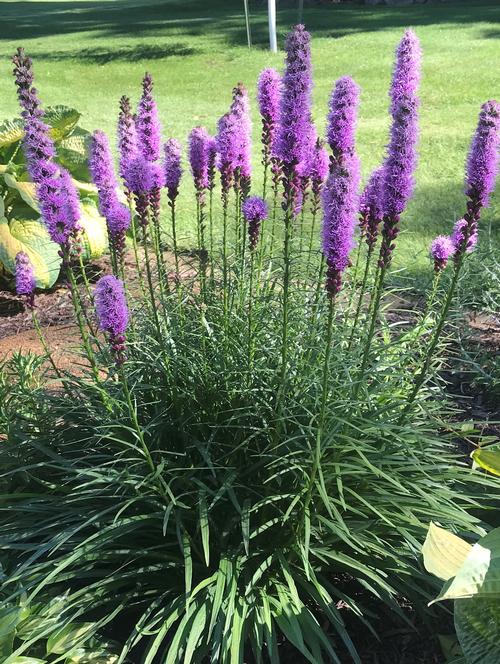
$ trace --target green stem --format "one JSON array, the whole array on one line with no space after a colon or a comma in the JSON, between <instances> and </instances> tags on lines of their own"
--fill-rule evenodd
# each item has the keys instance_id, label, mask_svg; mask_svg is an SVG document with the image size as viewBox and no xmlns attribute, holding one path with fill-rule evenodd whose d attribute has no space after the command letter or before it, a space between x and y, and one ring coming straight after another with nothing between
<instances>
[{"instance_id":1,"label":"green stem","mask_svg":"<svg viewBox=\"0 0 500 664\"><path fill-rule=\"evenodd\" d=\"M452 281L446 297L443 304L439 318L427 350L424 362L420 371L416 376L413 389L404 408L398 421L398 424L402 424L424 382L436 349L450 309L457 286L460 273L464 258L463 252L458 255L455 265L454 273Z\"/></svg>"},{"instance_id":2,"label":"green stem","mask_svg":"<svg viewBox=\"0 0 500 664\"><path fill-rule=\"evenodd\" d=\"M254 270L254 251L250 251L250 267L249 290L248 317L248 366L249 382L250 384L253 364L254 343L253 336L253 292Z\"/></svg>"},{"instance_id":3,"label":"green stem","mask_svg":"<svg viewBox=\"0 0 500 664\"><path fill-rule=\"evenodd\" d=\"M148 225L143 225L143 246L146 268L146 272L152 311L158 336L159 343L161 341L162 337L160 324L158 316L154 287L150 263L147 239L147 231Z\"/></svg>"},{"instance_id":4,"label":"green stem","mask_svg":"<svg viewBox=\"0 0 500 664\"><path fill-rule=\"evenodd\" d=\"M346 310L347 315L350 311L354 297L358 273L361 254L362 243L365 233L361 232L360 238L356 254L356 258L354 268L352 274L352 284Z\"/></svg>"},{"instance_id":5,"label":"green stem","mask_svg":"<svg viewBox=\"0 0 500 664\"><path fill-rule=\"evenodd\" d=\"M131 231L134 256L137 273L140 289L144 298L146 299L147 295L145 286L144 282L143 273L140 262L139 258L138 249L137 230L136 225L136 218L133 212L132 199L129 195L129 207L131 214L131 221L130 225Z\"/></svg>"},{"instance_id":6,"label":"green stem","mask_svg":"<svg viewBox=\"0 0 500 664\"><path fill-rule=\"evenodd\" d=\"M56 376L60 379L62 379L62 375L56 365L47 343L39 322L38 316L34 308L31 309L32 315L32 321L38 337L40 341L45 354L55 372Z\"/></svg>"},{"instance_id":7,"label":"green stem","mask_svg":"<svg viewBox=\"0 0 500 664\"><path fill-rule=\"evenodd\" d=\"M213 186L209 191L209 221L210 261L210 278L212 290L214 285L214 242L213 219Z\"/></svg>"},{"instance_id":8,"label":"green stem","mask_svg":"<svg viewBox=\"0 0 500 664\"><path fill-rule=\"evenodd\" d=\"M374 246L370 245L368 248L362 282L355 314L354 320L352 326L350 338L348 344L348 350L351 349L355 334L357 329L357 325L361 311L367 283L371 261L373 253Z\"/></svg>"},{"instance_id":9,"label":"green stem","mask_svg":"<svg viewBox=\"0 0 500 664\"><path fill-rule=\"evenodd\" d=\"M175 266L176 276L176 282L178 288L180 281L179 259L178 254L177 236L176 221L175 199L169 202L171 209L171 214L172 236L173 246Z\"/></svg>"},{"instance_id":10,"label":"green stem","mask_svg":"<svg viewBox=\"0 0 500 664\"><path fill-rule=\"evenodd\" d=\"M119 369L119 373L130 416L137 433L138 437L146 459L152 473L155 473L156 469L150 452L145 440L143 432L137 417L137 411L133 404L126 376L122 365Z\"/></svg>"},{"instance_id":11,"label":"green stem","mask_svg":"<svg viewBox=\"0 0 500 664\"><path fill-rule=\"evenodd\" d=\"M285 215L285 229L284 246L283 250L284 254L283 294L282 315L282 329L281 354L280 390L283 391L286 382L288 358L288 330L289 308L290 272L290 234L293 210L293 201L289 201Z\"/></svg>"}]
</instances>

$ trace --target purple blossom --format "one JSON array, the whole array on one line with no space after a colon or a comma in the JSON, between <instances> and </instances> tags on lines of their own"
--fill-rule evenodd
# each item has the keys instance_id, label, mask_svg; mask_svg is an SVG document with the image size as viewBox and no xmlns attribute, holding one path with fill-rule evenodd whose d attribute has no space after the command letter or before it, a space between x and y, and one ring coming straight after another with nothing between
<instances>
[{"instance_id":1,"label":"purple blossom","mask_svg":"<svg viewBox=\"0 0 500 664\"><path fill-rule=\"evenodd\" d=\"M164 183L168 193L168 197L172 200L177 197L179 185L182 173L181 160L181 155L182 151L181 144L176 139L172 138L164 144L164 166L165 178Z\"/></svg>"},{"instance_id":2,"label":"purple blossom","mask_svg":"<svg viewBox=\"0 0 500 664\"><path fill-rule=\"evenodd\" d=\"M198 191L208 188L209 182L209 152L211 140L210 136L204 127L196 127L190 133L188 141L189 145L188 150L188 155L195 186Z\"/></svg>"},{"instance_id":3,"label":"purple blossom","mask_svg":"<svg viewBox=\"0 0 500 664\"><path fill-rule=\"evenodd\" d=\"M283 77L280 105L279 126L276 137L275 152L277 157L281 159L289 176L303 157L306 138L305 125L311 114L312 66L311 68L310 35L305 29L303 25L297 25L287 36L285 47L287 53L285 73Z\"/></svg>"},{"instance_id":4,"label":"purple blossom","mask_svg":"<svg viewBox=\"0 0 500 664\"><path fill-rule=\"evenodd\" d=\"M365 235L366 241L369 248L373 248L377 240L378 230L379 226L383 219L382 194L383 196L384 170L382 166L373 171L363 192L360 198L360 216L361 214L360 224L362 231Z\"/></svg>"},{"instance_id":5,"label":"purple blossom","mask_svg":"<svg viewBox=\"0 0 500 664\"><path fill-rule=\"evenodd\" d=\"M422 54L419 39L413 30L407 29L398 46L396 52L396 56L390 92L391 102L391 113L396 113L399 102L408 97L415 97L418 91L421 75L421 58Z\"/></svg>"},{"instance_id":6,"label":"purple blossom","mask_svg":"<svg viewBox=\"0 0 500 664\"><path fill-rule=\"evenodd\" d=\"M149 194L155 188L161 187L163 183L163 174L159 165L148 160L144 156L140 155L129 164L126 174L125 181L128 188L135 194Z\"/></svg>"},{"instance_id":7,"label":"purple blossom","mask_svg":"<svg viewBox=\"0 0 500 664\"><path fill-rule=\"evenodd\" d=\"M327 281L326 286L329 297L333 297L340 291L342 274L349 264L349 255L354 245L354 232L359 205L358 189L360 178L360 170L359 161L356 154L344 156L342 163L334 162L331 171L322 191L323 219L322 236L322 248L327 264Z\"/></svg>"},{"instance_id":8,"label":"purple blossom","mask_svg":"<svg viewBox=\"0 0 500 664\"><path fill-rule=\"evenodd\" d=\"M33 84L33 73L31 60L25 56L24 51L21 47L13 58L14 72L24 123L25 134L23 145L29 174L36 187L41 216L53 241L61 245L63 252L68 253L70 239L79 229L78 220L80 215L79 210L78 195L71 179L65 170L57 166L53 160L55 155L55 148L49 133L49 128L43 121L43 111Z\"/></svg>"},{"instance_id":9,"label":"purple blossom","mask_svg":"<svg viewBox=\"0 0 500 664\"><path fill-rule=\"evenodd\" d=\"M153 98L153 81L150 74L146 72L142 84L143 92L138 106L136 122L136 126L139 149L146 160L153 162L157 161L160 156L161 140L161 125L159 119L157 105Z\"/></svg>"},{"instance_id":10,"label":"purple blossom","mask_svg":"<svg viewBox=\"0 0 500 664\"><path fill-rule=\"evenodd\" d=\"M27 253L21 251L16 254L15 261L15 277L16 291L18 295L25 296L27 306L32 309L34 305L34 293L36 285L33 268Z\"/></svg>"},{"instance_id":11,"label":"purple blossom","mask_svg":"<svg viewBox=\"0 0 500 664\"><path fill-rule=\"evenodd\" d=\"M478 237L477 224L472 225L472 231L469 222L465 219L460 219L455 224L451 237L451 241L455 255L458 255L464 251L467 253L471 253L474 249L477 243Z\"/></svg>"},{"instance_id":12,"label":"purple blossom","mask_svg":"<svg viewBox=\"0 0 500 664\"><path fill-rule=\"evenodd\" d=\"M489 197L494 188L499 166L500 122L500 104L493 99L482 105L477 128L473 138L467 160L466 177L466 195L482 207L488 207Z\"/></svg>"},{"instance_id":13,"label":"purple blossom","mask_svg":"<svg viewBox=\"0 0 500 664\"><path fill-rule=\"evenodd\" d=\"M217 145L215 137L210 136L210 139L208 143L208 186L209 190L213 190L215 186L215 176L217 153Z\"/></svg>"},{"instance_id":14,"label":"purple blossom","mask_svg":"<svg viewBox=\"0 0 500 664\"><path fill-rule=\"evenodd\" d=\"M332 92L329 104L330 111L327 120L328 125L327 132L327 139L335 159L341 159L345 156L353 153L355 142L355 124L359 102L360 89L353 79L347 76L345 76L337 80Z\"/></svg>"},{"instance_id":15,"label":"purple blossom","mask_svg":"<svg viewBox=\"0 0 500 664\"><path fill-rule=\"evenodd\" d=\"M266 203L261 197L249 197L244 201L242 208L243 215L248 224L249 246L252 251L256 248L259 236L261 222L268 217L268 208Z\"/></svg>"},{"instance_id":16,"label":"purple blossom","mask_svg":"<svg viewBox=\"0 0 500 664\"><path fill-rule=\"evenodd\" d=\"M436 272L439 272L445 268L449 258L455 253L455 248L453 242L449 236L439 235L431 242L430 252L431 256L434 260L434 268Z\"/></svg>"},{"instance_id":17,"label":"purple blossom","mask_svg":"<svg viewBox=\"0 0 500 664\"><path fill-rule=\"evenodd\" d=\"M124 289L123 282L112 275L108 275L100 278L96 285L94 292L95 307L99 328L108 335L112 351L114 353L117 364L121 364L124 360L125 336L129 318L129 314Z\"/></svg>"},{"instance_id":18,"label":"purple blossom","mask_svg":"<svg viewBox=\"0 0 500 664\"><path fill-rule=\"evenodd\" d=\"M119 173L121 178L125 179L127 170L130 164L136 157L138 152L137 141L137 134L134 119L131 110L130 101L126 96L122 96L120 100L120 111L118 123L118 138L119 160Z\"/></svg>"}]
</instances>

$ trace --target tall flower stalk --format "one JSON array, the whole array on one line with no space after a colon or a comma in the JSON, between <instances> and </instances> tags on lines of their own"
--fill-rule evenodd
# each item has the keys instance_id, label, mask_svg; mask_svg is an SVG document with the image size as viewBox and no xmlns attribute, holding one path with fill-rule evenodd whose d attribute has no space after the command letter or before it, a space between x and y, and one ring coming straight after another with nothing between
<instances>
[{"instance_id":1,"label":"tall flower stalk","mask_svg":"<svg viewBox=\"0 0 500 664\"><path fill-rule=\"evenodd\" d=\"M413 31L407 29L396 51L396 59L390 92L392 123L387 156L384 162L382 196L383 220L381 245L378 263L378 273L371 305L372 313L361 362L360 375L354 389L354 397L358 394L369 358L371 346L379 313L380 302L385 282L385 278L391 262L396 240L399 233L400 218L405 209L414 189L414 175L417 163L418 123L418 111L419 103L418 90L421 72L421 52L419 40Z\"/></svg>"},{"instance_id":2,"label":"tall flower stalk","mask_svg":"<svg viewBox=\"0 0 500 664\"><path fill-rule=\"evenodd\" d=\"M282 168L284 224L284 238L283 253L284 267L283 282L280 390L284 389L286 380L288 360L288 337L289 295L291 278L290 247L292 225L300 190L300 177L298 168L307 147L307 123L311 115L312 72L310 46L310 35L302 25L297 25L287 37L285 45L287 54L286 59L285 73L283 77L280 103L279 126L276 137L275 154L279 158Z\"/></svg>"},{"instance_id":3,"label":"tall flower stalk","mask_svg":"<svg viewBox=\"0 0 500 664\"><path fill-rule=\"evenodd\" d=\"M164 181L167 192L168 204L171 211L171 222L173 249L174 254L176 287L180 285L180 277L179 260L177 240L176 213L176 202L179 190L179 186L182 173L181 158L181 144L175 139L170 139L165 143L164 150Z\"/></svg>"}]
</instances>

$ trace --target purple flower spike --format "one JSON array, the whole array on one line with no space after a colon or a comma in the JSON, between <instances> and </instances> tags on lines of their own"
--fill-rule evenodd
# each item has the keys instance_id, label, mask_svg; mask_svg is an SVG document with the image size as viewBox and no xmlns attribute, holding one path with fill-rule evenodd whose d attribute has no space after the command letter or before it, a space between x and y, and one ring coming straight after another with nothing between
<instances>
[{"instance_id":1,"label":"purple flower spike","mask_svg":"<svg viewBox=\"0 0 500 664\"><path fill-rule=\"evenodd\" d=\"M469 253L473 252L478 240L477 224L473 224L472 231L468 221L464 218L457 221L455 224L451 238L454 252L456 256L464 252Z\"/></svg>"},{"instance_id":2,"label":"purple flower spike","mask_svg":"<svg viewBox=\"0 0 500 664\"><path fill-rule=\"evenodd\" d=\"M390 94L391 98L391 114L396 112L399 101L408 97L413 97L417 95L421 76L421 58L422 54L419 39L413 30L407 29L396 50L396 58L392 81Z\"/></svg>"},{"instance_id":3,"label":"purple flower spike","mask_svg":"<svg viewBox=\"0 0 500 664\"><path fill-rule=\"evenodd\" d=\"M232 185L234 178L234 173L237 166L238 158L239 129L237 118L232 113L227 113L218 120L218 132L216 138L217 155L216 160L216 165L220 172L221 176L221 182L223 193L227 193Z\"/></svg>"},{"instance_id":4,"label":"purple flower spike","mask_svg":"<svg viewBox=\"0 0 500 664\"><path fill-rule=\"evenodd\" d=\"M106 135L101 131L95 131L91 139L90 146L89 169L91 173L92 179L98 190L100 214L105 217L111 246L120 256L125 248L125 235L131 220L130 211L118 200L117 189L118 185L114 170L111 153Z\"/></svg>"},{"instance_id":5,"label":"purple flower spike","mask_svg":"<svg viewBox=\"0 0 500 664\"><path fill-rule=\"evenodd\" d=\"M143 92L138 107L136 123L137 136L139 147L145 159L152 162L156 161L160 158L161 138L161 125L159 119L157 105L153 98L153 82L150 74L146 73L142 82Z\"/></svg>"},{"instance_id":6,"label":"purple flower spike","mask_svg":"<svg viewBox=\"0 0 500 664\"><path fill-rule=\"evenodd\" d=\"M466 195L473 201L482 207L487 207L489 203L489 197L493 190L498 172L500 154L499 150L500 140L500 104L494 100L490 100L481 107L478 125L470 149L467 161L466 178Z\"/></svg>"},{"instance_id":7,"label":"purple flower spike","mask_svg":"<svg viewBox=\"0 0 500 664\"><path fill-rule=\"evenodd\" d=\"M277 134L275 148L276 156L280 158L288 172L291 172L302 159L306 140L305 124L310 117L311 104L312 74L310 46L311 36L305 29L303 25L297 25L287 37L285 47L287 53L285 73L283 77L280 106L279 127Z\"/></svg>"},{"instance_id":8,"label":"purple flower spike","mask_svg":"<svg viewBox=\"0 0 500 664\"><path fill-rule=\"evenodd\" d=\"M125 349L125 334L127 327L129 318L129 314L125 296L123 282L112 275L108 275L100 278L96 285L94 292L95 307L99 328L108 335L112 352L115 356L115 360L118 365L123 363L125 359L124 351Z\"/></svg>"},{"instance_id":9,"label":"purple flower spike","mask_svg":"<svg viewBox=\"0 0 500 664\"><path fill-rule=\"evenodd\" d=\"M261 197L250 197L245 200L242 207L243 216L248 223L249 246L252 251L256 248L258 242L261 222L268 217L268 210L266 202Z\"/></svg>"},{"instance_id":10,"label":"purple flower spike","mask_svg":"<svg viewBox=\"0 0 500 664\"><path fill-rule=\"evenodd\" d=\"M135 194L148 194L162 182L162 175L157 166L145 158L141 155L131 162L127 170L126 177L126 183L128 188Z\"/></svg>"},{"instance_id":11,"label":"purple flower spike","mask_svg":"<svg viewBox=\"0 0 500 664\"><path fill-rule=\"evenodd\" d=\"M384 180L384 171L382 166L373 171L365 188L360 198L360 225L362 232L365 236L366 242L369 248L373 248L377 240L379 226L383 219L382 195L382 191Z\"/></svg>"},{"instance_id":12,"label":"purple flower spike","mask_svg":"<svg viewBox=\"0 0 500 664\"><path fill-rule=\"evenodd\" d=\"M137 134L134 119L131 110L130 101L128 97L122 96L120 100L120 110L118 124L118 138L119 160L119 174L122 179L125 179L127 170L130 164L137 156L138 151L137 142Z\"/></svg>"},{"instance_id":13,"label":"purple flower spike","mask_svg":"<svg viewBox=\"0 0 500 664\"><path fill-rule=\"evenodd\" d=\"M359 205L358 189L360 178L360 169L358 157L354 154L344 156L342 163L334 162L331 171L322 191L323 217L322 238L322 248L327 264L327 276L326 287L329 297L333 298L340 291L343 273L350 263L349 255L354 245L354 233Z\"/></svg>"},{"instance_id":14,"label":"purple flower spike","mask_svg":"<svg viewBox=\"0 0 500 664\"><path fill-rule=\"evenodd\" d=\"M53 241L61 245L61 253L68 257L70 240L78 230L79 208L78 195L69 175L54 162L55 148L49 132L49 128L43 121L43 111L35 89L32 85L34 80L31 60L25 54L23 49L19 49L13 58L14 72L24 123L25 135L23 145L29 174L36 187L41 216Z\"/></svg>"},{"instance_id":15,"label":"purple flower spike","mask_svg":"<svg viewBox=\"0 0 500 664\"><path fill-rule=\"evenodd\" d=\"M204 127L196 127L191 132L189 136L189 148L188 152L191 169L196 189L200 191L208 188L209 182L209 148L211 140L210 136Z\"/></svg>"},{"instance_id":16,"label":"purple flower spike","mask_svg":"<svg viewBox=\"0 0 500 664\"><path fill-rule=\"evenodd\" d=\"M215 137L210 136L208 144L208 189L213 190L215 186L215 176L217 153L217 145Z\"/></svg>"},{"instance_id":17,"label":"purple flower spike","mask_svg":"<svg viewBox=\"0 0 500 664\"><path fill-rule=\"evenodd\" d=\"M16 254L15 261L15 281L17 294L25 297L26 305L30 308L34 308L34 293L36 285L33 268L27 253L21 251Z\"/></svg>"},{"instance_id":18,"label":"purple flower spike","mask_svg":"<svg viewBox=\"0 0 500 664\"><path fill-rule=\"evenodd\" d=\"M430 251L431 256L434 260L434 269L437 274L445 268L450 257L454 254L455 250L453 242L449 236L440 235L435 238L431 244Z\"/></svg>"},{"instance_id":19,"label":"purple flower spike","mask_svg":"<svg viewBox=\"0 0 500 664\"><path fill-rule=\"evenodd\" d=\"M351 77L346 76L339 79L336 83L331 96L329 105L330 109L327 120L328 121L327 140L333 153L333 157L338 160L353 153L355 142L355 124L359 102L360 88Z\"/></svg>"},{"instance_id":20,"label":"purple flower spike","mask_svg":"<svg viewBox=\"0 0 500 664\"><path fill-rule=\"evenodd\" d=\"M164 167L165 177L164 184L167 189L169 199L174 200L178 194L179 185L182 173L181 160L181 155L182 151L181 144L176 139L172 138L164 144Z\"/></svg>"},{"instance_id":21,"label":"purple flower spike","mask_svg":"<svg viewBox=\"0 0 500 664\"><path fill-rule=\"evenodd\" d=\"M233 90L233 100L230 109L230 113L234 116L239 128L237 139L236 178L236 185L240 187L244 195L248 195L250 189L251 165L251 135L252 127L250 113L248 94L246 89L240 82Z\"/></svg>"},{"instance_id":22,"label":"purple flower spike","mask_svg":"<svg viewBox=\"0 0 500 664\"><path fill-rule=\"evenodd\" d=\"M258 80L258 90L257 95L260 113L262 121L263 164L268 166L270 159L278 125L279 117L281 78L280 74L273 68L263 69Z\"/></svg>"}]
</instances>

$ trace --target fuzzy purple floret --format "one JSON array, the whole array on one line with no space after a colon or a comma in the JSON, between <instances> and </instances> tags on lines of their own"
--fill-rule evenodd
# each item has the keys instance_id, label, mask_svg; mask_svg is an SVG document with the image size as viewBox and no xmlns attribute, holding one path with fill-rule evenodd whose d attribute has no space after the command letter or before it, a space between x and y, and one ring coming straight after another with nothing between
<instances>
[{"instance_id":1,"label":"fuzzy purple floret","mask_svg":"<svg viewBox=\"0 0 500 664\"><path fill-rule=\"evenodd\" d=\"M466 195L483 207L488 206L490 195L494 189L499 167L500 123L500 104L494 100L490 100L481 107L478 125L472 141L467 161L466 174Z\"/></svg>"},{"instance_id":2,"label":"fuzzy purple floret","mask_svg":"<svg viewBox=\"0 0 500 664\"><path fill-rule=\"evenodd\" d=\"M31 301L36 285L33 268L27 253L21 251L16 254L15 259L15 279L16 291L18 295L28 296Z\"/></svg>"},{"instance_id":3,"label":"fuzzy purple floret","mask_svg":"<svg viewBox=\"0 0 500 664\"><path fill-rule=\"evenodd\" d=\"M274 68L267 68L260 73L258 81L257 96L260 113L263 119L274 125L278 122L279 116L280 99L281 77L279 73Z\"/></svg>"},{"instance_id":4,"label":"fuzzy purple floret","mask_svg":"<svg viewBox=\"0 0 500 664\"><path fill-rule=\"evenodd\" d=\"M110 335L115 336L125 333L128 323L129 316L124 289L123 282L111 274L100 278L96 285L94 292L95 305L99 328Z\"/></svg>"},{"instance_id":5,"label":"fuzzy purple floret","mask_svg":"<svg viewBox=\"0 0 500 664\"><path fill-rule=\"evenodd\" d=\"M360 179L360 167L358 157L354 155L346 155L341 164L334 164L322 192L323 219L322 232L322 250L329 268L341 274L349 266L349 255L354 245L354 232L359 205L358 191Z\"/></svg>"},{"instance_id":6,"label":"fuzzy purple floret","mask_svg":"<svg viewBox=\"0 0 500 664\"><path fill-rule=\"evenodd\" d=\"M139 103L137 112L136 125L138 144L140 150L145 159L149 161L154 162L158 160L160 156L161 142L161 126L156 103L153 98L153 82L150 74L146 73L143 79L142 87L143 91Z\"/></svg>"},{"instance_id":7,"label":"fuzzy purple floret","mask_svg":"<svg viewBox=\"0 0 500 664\"><path fill-rule=\"evenodd\" d=\"M209 190L213 190L215 186L215 173L216 169L217 149L217 145L216 138L211 135L208 144L208 186Z\"/></svg>"},{"instance_id":8,"label":"fuzzy purple floret","mask_svg":"<svg viewBox=\"0 0 500 664\"><path fill-rule=\"evenodd\" d=\"M311 114L312 66L311 68L310 35L305 29L303 25L297 25L287 37L285 47L287 53L285 73L282 80L282 87L280 104L279 125L273 150L275 154L283 163L287 170L293 169L303 158L305 143L307 139L306 124Z\"/></svg>"},{"instance_id":9,"label":"fuzzy purple floret","mask_svg":"<svg viewBox=\"0 0 500 664\"><path fill-rule=\"evenodd\" d=\"M453 256L455 249L452 239L448 236L443 235L439 235L431 242L430 251L431 256L434 260L434 266L436 273L445 268L449 258Z\"/></svg>"},{"instance_id":10,"label":"fuzzy purple floret","mask_svg":"<svg viewBox=\"0 0 500 664\"><path fill-rule=\"evenodd\" d=\"M256 220L261 221L267 218L268 212L268 208L266 202L262 198L258 197L250 197L243 202L242 210L244 217L247 221L251 221Z\"/></svg>"},{"instance_id":11,"label":"fuzzy purple floret","mask_svg":"<svg viewBox=\"0 0 500 664\"><path fill-rule=\"evenodd\" d=\"M243 215L248 224L249 245L251 250L255 249L257 245L259 236L261 222L268 217L268 208L266 203L261 197L249 197L244 201L242 208Z\"/></svg>"},{"instance_id":12,"label":"fuzzy purple floret","mask_svg":"<svg viewBox=\"0 0 500 664\"><path fill-rule=\"evenodd\" d=\"M477 243L478 239L477 225L473 224L472 232L466 219L460 219L455 223L451 238L451 242L454 249L454 253L458 254L465 249L466 253L471 253L474 249ZM469 235L466 242L465 243L467 235Z\"/></svg>"},{"instance_id":13,"label":"fuzzy purple floret","mask_svg":"<svg viewBox=\"0 0 500 664\"><path fill-rule=\"evenodd\" d=\"M414 31L407 29L398 46L396 52L396 56L390 91L391 103L391 113L396 112L399 101L408 97L413 97L417 95L421 77L421 58L422 56L420 43L418 38Z\"/></svg>"},{"instance_id":14,"label":"fuzzy purple floret","mask_svg":"<svg viewBox=\"0 0 500 664\"><path fill-rule=\"evenodd\" d=\"M137 195L148 194L154 189L163 186L164 179L162 171L159 165L148 160L143 155L139 155L128 166L125 179L126 184L130 191Z\"/></svg>"},{"instance_id":15,"label":"fuzzy purple floret","mask_svg":"<svg viewBox=\"0 0 500 664\"><path fill-rule=\"evenodd\" d=\"M369 214L379 221L381 221L384 213L382 203L382 187L384 179L384 171L382 166L373 171L360 197L360 212Z\"/></svg>"},{"instance_id":16,"label":"fuzzy purple floret","mask_svg":"<svg viewBox=\"0 0 500 664\"><path fill-rule=\"evenodd\" d=\"M120 100L120 110L118 124L118 139L119 161L119 174L121 178L125 179L127 170L130 164L136 157L138 152L137 139L137 135L135 123L131 110L130 101L126 96L122 96Z\"/></svg>"},{"instance_id":17,"label":"fuzzy purple floret","mask_svg":"<svg viewBox=\"0 0 500 664\"><path fill-rule=\"evenodd\" d=\"M181 159L182 149L180 142L173 138L171 138L164 144L164 171L165 175L164 182L164 186L167 188L169 197L174 199L177 195L182 173Z\"/></svg>"},{"instance_id":18,"label":"fuzzy purple floret","mask_svg":"<svg viewBox=\"0 0 500 664\"><path fill-rule=\"evenodd\" d=\"M247 179L250 178L252 169L251 160L251 137L252 127L248 94L246 89L240 82L233 90L233 100L230 108L230 112L235 118L239 131L237 137L237 148L236 167L240 176Z\"/></svg>"},{"instance_id":19,"label":"fuzzy purple floret","mask_svg":"<svg viewBox=\"0 0 500 664\"><path fill-rule=\"evenodd\" d=\"M23 144L29 174L36 187L41 216L52 240L67 249L70 238L79 228L78 221L80 215L78 194L68 174L54 162L55 148L49 133L49 128L43 121L43 112L33 84L33 73L31 60L25 56L24 51L21 47L13 58L15 79L18 91L18 96L22 109L25 133Z\"/></svg>"},{"instance_id":20,"label":"fuzzy purple floret","mask_svg":"<svg viewBox=\"0 0 500 664\"><path fill-rule=\"evenodd\" d=\"M188 156L193 177L196 189L201 190L208 188L209 184L209 151L211 138L204 127L196 127L190 133L188 141Z\"/></svg>"},{"instance_id":21,"label":"fuzzy purple floret","mask_svg":"<svg viewBox=\"0 0 500 664\"><path fill-rule=\"evenodd\" d=\"M333 153L334 159L340 159L345 155L352 154L354 150L355 140L355 128L360 91L359 87L352 78L346 76L339 79L336 83L332 92L329 104L330 111L327 120L327 140Z\"/></svg>"}]
</instances>

